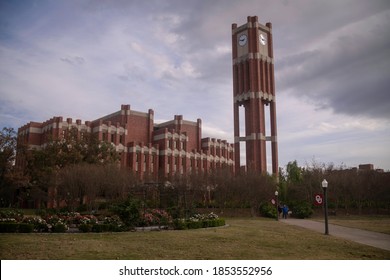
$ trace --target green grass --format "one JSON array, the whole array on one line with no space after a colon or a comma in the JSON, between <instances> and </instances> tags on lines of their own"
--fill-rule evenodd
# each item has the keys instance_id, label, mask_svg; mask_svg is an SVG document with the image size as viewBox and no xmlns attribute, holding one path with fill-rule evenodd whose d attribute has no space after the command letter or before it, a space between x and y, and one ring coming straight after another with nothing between
<instances>
[{"instance_id":1,"label":"green grass","mask_svg":"<svg viewBox=\"0 0 390 280\"><path fill-rule=\"evenodd\" d=\"M330 216L329 219L329 223L332 224L348 227L377 232L381 233L390 234L390 216ZM314 219L316 220L323 221L323 219Z\"/></svg>"},{"instance_id":2,"label":"green grass","mask_svg":"<svg viewBox=\"0 0 390 280\"><path fill-rule=\"evenodd\" d=\"M390 251L378 249L299 228L267 219L258 219L227 219L228 227L179 231L104 233L45 234L0 234L0 256L1 260L10 259L136 259L142 260L163 259L218 259L307 259L390 259Z\"/></svg>"}]
</instances>

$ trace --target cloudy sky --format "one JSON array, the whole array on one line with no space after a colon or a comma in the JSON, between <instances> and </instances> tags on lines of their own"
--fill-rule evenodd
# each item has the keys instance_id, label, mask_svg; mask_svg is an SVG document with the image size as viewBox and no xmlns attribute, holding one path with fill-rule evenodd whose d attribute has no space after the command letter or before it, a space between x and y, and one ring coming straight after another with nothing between
<instances>
[{"instance_id":1,"label":"cloudy sky","mask_svg":"<svg viewBox=\"0 0 390 280\"><path fill-rule=\"evenodd\" d=\"M0 127L18 127L30 121L43 121L55 116L92 120L120 109L120 104L130 104L133 110L146 112L150 108L155 110L155 122L171 120L176 113L188 120L202 119L204 137L221 138L233 142L231 31L231 23L245 24L248 16L258 15L260 23L272 22L273 28L278 122L279 162L282 167L294 159L303 165L313 161L351 167L364 163L373 163L376 168L390 169L390 2L386 0L337 0L331 1L279 0L197 0L137 0L12 1L0 0Z\"/></svg>"}]
</instances>

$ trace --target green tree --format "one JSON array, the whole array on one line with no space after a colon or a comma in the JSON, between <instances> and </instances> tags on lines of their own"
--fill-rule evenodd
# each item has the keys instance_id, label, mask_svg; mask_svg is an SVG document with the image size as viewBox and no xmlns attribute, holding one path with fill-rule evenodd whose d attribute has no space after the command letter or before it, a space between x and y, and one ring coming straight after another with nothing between
<instances>
[{"instance_id":1,"label":"green tree","mask_svg":"<svg viewBox=\"0 0 390 280\"><path fill-rule=\"evenodd\" d=\"M31 186L37 190L35 193L42 197L42 192L48 194L49 187L59 185L59 174L61 170L68 166L78 165L84 163L99 165L105 165L117 163L119 159L119 155L112 144L100 141L97 138L95 134L84 134L81 136L76 128L71 128L65 132L64 137L60 139L52 139L39 149L27 150L24 155L27 161L27 172L31 181ZM80 191L78 198L83 197Z\"/></svg>"},{"instance_id":2,"label":"green tree","mask_svg":"<svg viewBox=\"0 0 390 280\"><path fill-rule=\"evenodd\" d=\"M288 162L286 169L287 173L287 181L288 183L296 185L301 183L303 178L302 175L302 170L298 165L296 160L292 161L294 162Z\"/></svg>"},{"instance_id":3,"label":"green tree","mask_svg":"<svg viewBox=\"0 0 390 280\"><path fill-rule=\"evenodd\" d=\"M13 128L8 128L4 127L0 132L0 185L3 186L6 184L6 179L7 175L11 172L14 165L15 158L16 154L16 133Z\"/></svg>"}]
</instances>

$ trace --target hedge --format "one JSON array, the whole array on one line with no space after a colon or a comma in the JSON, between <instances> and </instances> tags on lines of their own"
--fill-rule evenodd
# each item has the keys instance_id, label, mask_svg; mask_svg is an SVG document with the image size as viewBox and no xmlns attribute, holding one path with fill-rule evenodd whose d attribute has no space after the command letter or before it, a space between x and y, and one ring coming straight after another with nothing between
<instances>
[{"instance_id":1,"label":"hedge","mask_svg":"<svg viewBox=\"0 0 390 280\"><path fill-rule=\"evenodd\" d=\"M195 229L211 227L215 227L224 226L225 224L225 220L221 218L217 218L219 219L205 220L192 221L190 220L175 220L174 222L174 226L176 230Z\"/></svg>"},{"instance_id":2,"label":"hedge","mask_svg":"<svg viewBox=\"0 0 390 280\"><path fill-rule=\"evenodd\" d=\"M29 233L33 232L34 227L32 224L24 223L4 222L6 223L0 223L0 232L3 233L14 233L18 232L23 233Z\"/></svg>"}]
</instances>

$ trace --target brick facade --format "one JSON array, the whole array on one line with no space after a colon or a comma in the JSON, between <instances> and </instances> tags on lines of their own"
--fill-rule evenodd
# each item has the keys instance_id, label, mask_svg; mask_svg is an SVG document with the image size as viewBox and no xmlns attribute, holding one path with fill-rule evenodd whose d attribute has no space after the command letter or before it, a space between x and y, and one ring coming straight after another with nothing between
<instances>
[{"instance_id":1,"label":"brick facade","mask_svg":"<svg viewBox=\"0 0 390 280\"><path fill-rule=\"evenodd\" d=\"M240 142L245 142L246 146L246 170L252 170L258 172L267 172L266 141L271 141L272 163L272 174L278 175L278 158L277 137L276 114L274 68L272 33L272 26L270 22L263 25L258 22L257 16L251 17L247 17L247 23L238 27L236 23L232 24L232 39L233 81L234 119L234 125L235 169L237 174L241 171L240 154ZM245 112L245 135L240 135L240 116L239 109L243 105ZM265 106L270 106L270 136L266 136L265 110Z\"/></svg>"},{"instance_id":2,"label":"brick facade","mask_svg":"<svg viewBox=\"0 0 390 280\"><path fill-rule=\"evenodd\" d=\"M18 129L18 140L32 148L40 148L51 139L61 139L69 128L76 128L81 138L84 133L94 133L99 140L111 143L120 155L122 168L135 172L140 179L157 180L159 176L169 177L175 174L185 174L198 171L207 172L227 166L233 173L234 169L234 147L226 141L218 139L202 138L201 123L200 118L195 122L184 120L182 115L175 115L173 120L159 124L154 123L154 111L150 109L147 113L130 110L130 105L122 105L120 110L96 120L83 123L79 120L74 121L70 118L65 120L61 117L55 117L42 123L31 122ZM16 164L23 165L20 161Z\"/></svg>"}]
</instances>

